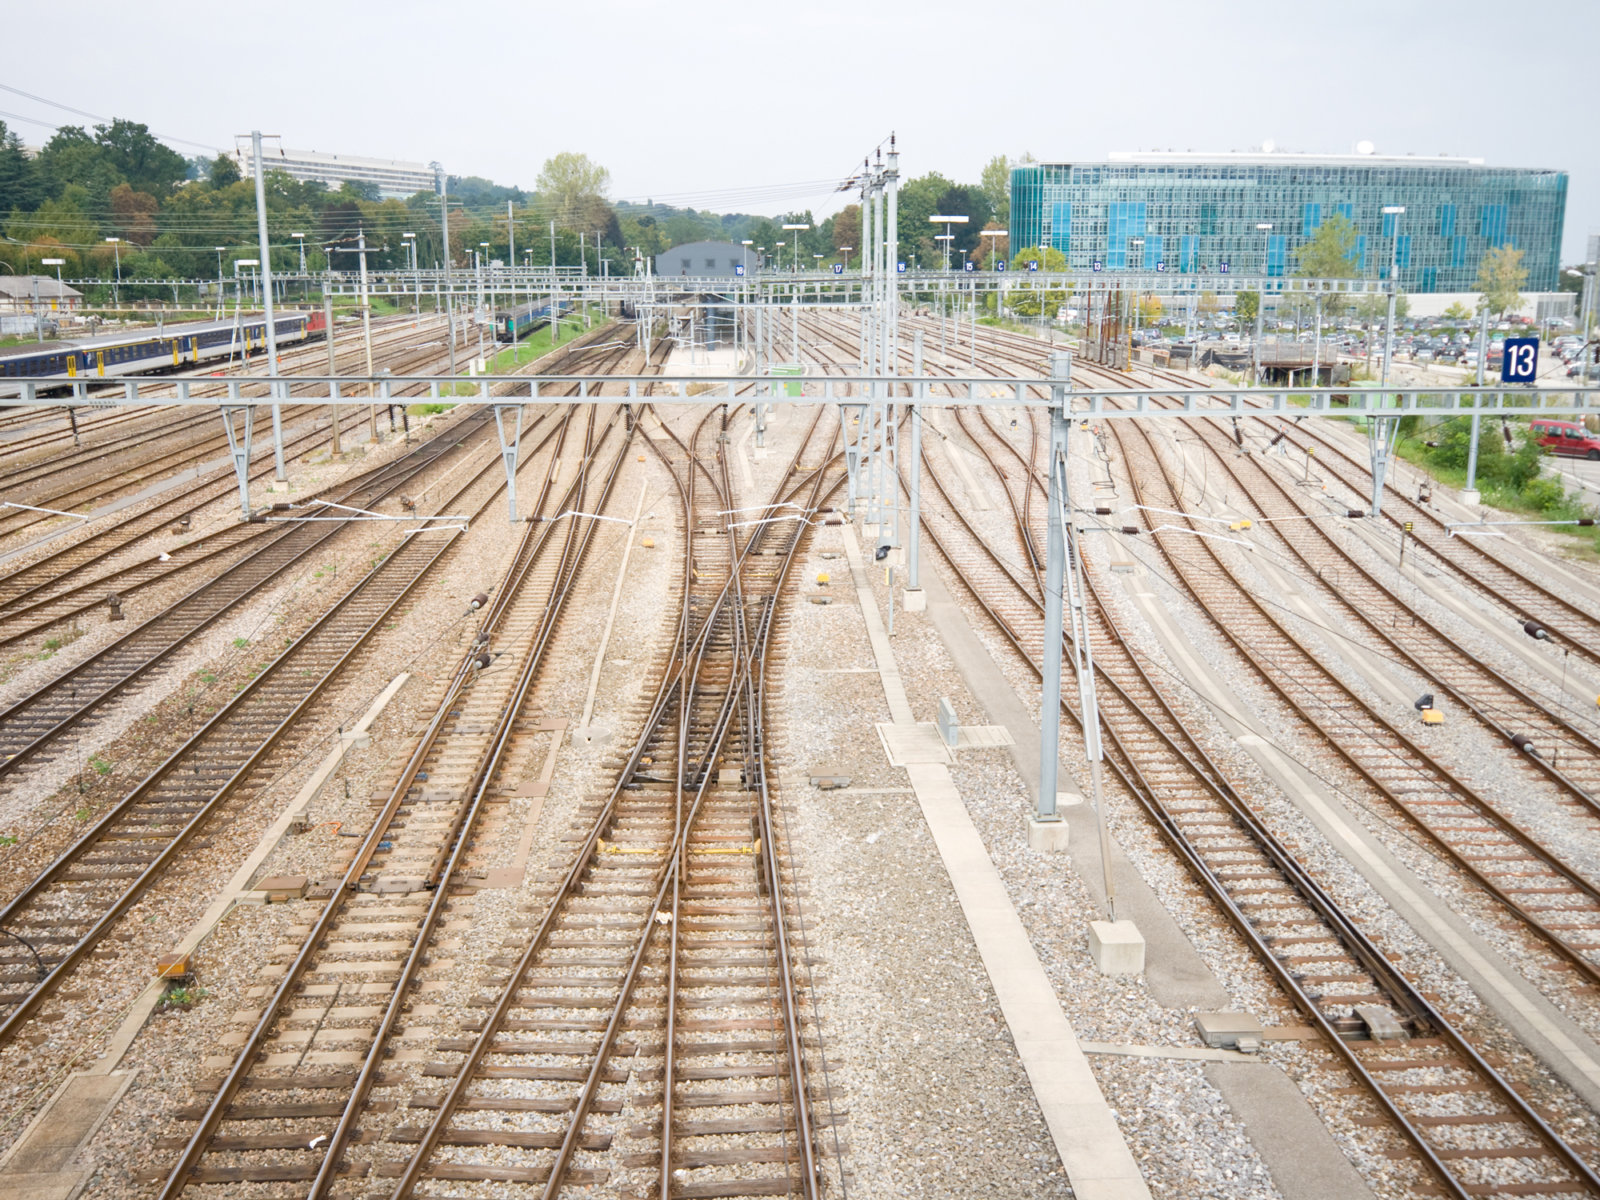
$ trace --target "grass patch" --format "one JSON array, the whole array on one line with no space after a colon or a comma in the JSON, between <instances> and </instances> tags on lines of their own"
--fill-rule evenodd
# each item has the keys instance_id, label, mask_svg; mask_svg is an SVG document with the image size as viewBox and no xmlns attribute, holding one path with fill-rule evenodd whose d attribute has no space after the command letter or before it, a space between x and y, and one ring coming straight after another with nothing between
<instances>
[{"instance_id":1,"label":"grass patch","mask_svg":"<svg viewBox=\"0 0 1600 1200\"><path fill-rule=\"evenodd\" d=\"M1600 516L1600 510L1576 493L1569 493L1560 479L1542 473L1547 454L1524 422L1512 422L1503 427L1512 433L1510 443L1492 419L1481 419L1476 484L1486 505L1537 520L1575 520ZM1421 416L1403 417L1396 454L1451 487L1464 488L1471 437L1471 417L1457 415L1424 426ZM1600 530L1556 527L1587 553L1600 553Z\"/></svg>"}]
</instances>

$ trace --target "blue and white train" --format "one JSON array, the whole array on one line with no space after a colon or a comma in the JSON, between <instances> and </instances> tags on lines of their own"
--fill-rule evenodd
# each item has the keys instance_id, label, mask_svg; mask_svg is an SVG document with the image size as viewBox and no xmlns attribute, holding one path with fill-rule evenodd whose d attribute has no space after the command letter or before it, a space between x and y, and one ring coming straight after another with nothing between
<instances>
[{"instance_id":1,"label":"blue and white train","mask_svg":"<svg viewBox=\"0 0 1600 1200\"><path fill-rule=\"evenodd\" d=\"M75 382L162 371L241 359L266 348L265 318L258 317L235 324L231 321L170 326L158 334L150 331L113 335L31 351L20 349L0 355L0 380L58 381ZM274 321L277 343L282 346L319 338L326 332L322 312L279 316Z\"/></svg>"}]
</instances>

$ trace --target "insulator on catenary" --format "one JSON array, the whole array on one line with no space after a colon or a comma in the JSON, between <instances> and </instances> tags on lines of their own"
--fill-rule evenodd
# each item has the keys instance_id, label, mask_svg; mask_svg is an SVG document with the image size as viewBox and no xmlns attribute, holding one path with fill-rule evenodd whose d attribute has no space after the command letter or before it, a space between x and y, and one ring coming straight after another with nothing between
<instances>
[{"instance_id":1,"label":"insulator on catenary","mask_svg":"<svg viewBox=\"0 0 1600 1200\"><path fill-rule=\"evenodd\" d=\"M1347 518L1356 519L1364 518L1366 514L1364 509L1347 509L1346 514Z\"/></svg>"},{"instance_id":2,"label":"insulator on catenary","mask_svg":"<svg viewBox=\"0 0 1600 1200\"><path fill-rule=\"evenodd\" d=\"M1142 531L1139 526L1125 525L1120 528L1122 533L1130 535L1139 535Z\"/></svg>"},{"instance_id":3,"label":"insulator on catenary","mask_svg":"<svg viewBox=\"0 0 1600 1200\"><path fill-rule=\"evenodd\" d=\"M487 604L488 598L487 594L480 592L473 597L469 603L469 608L473 611L480 610L483 606Z\"/></svg>"},{"instance_id":4,"label":"insulator on catenary","mask_svg":"<svg viewBox=\"0 0 1600 1200\"><path fill-rule=\"evenodd\" d=\"M474 659L475 665L480 669L487 669L493 661L493 655L487 652L478 654Z\"/></svg>"},{"instance_id":5,"label":"insulator on catenary","mask_svg":"<svg viewBox=\"0 0 1600 1200\"><path fill-rule=\"evenodd\" d=\"M1537 747L1531 738L1524 734L1514 734L1511 739L1511 744L1518 750L1533 756L1540 756Z\"/></svg>"},{"instance_id":6,"label":"insulator on catenary","mask_svg":"<svg viewBox=\"0 0 1600 1200\"><path fill-rule=\"evenodd\" d=\"M1550 640L1550 636L1546 627L1536 620L1529 620L1524 623L1523 628L1527 635L1537 640Z\"/></svg>"}]
</instances>

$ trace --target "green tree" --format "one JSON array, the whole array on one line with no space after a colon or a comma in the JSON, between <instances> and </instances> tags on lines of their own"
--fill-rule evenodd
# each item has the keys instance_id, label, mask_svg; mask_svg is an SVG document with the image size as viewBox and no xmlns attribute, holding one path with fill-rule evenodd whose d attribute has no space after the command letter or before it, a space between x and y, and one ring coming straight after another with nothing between
<instances>
[{"instance_id":1,"label":"green tree","mask_svg":"<svg viewBox=\"0 0 1600 1200\"><path fill-rule=\"evenodd\" d=\"M1235 297L1234 314L1238 321L1242 323L1249 323L1255 321L1260 305L1260 296L1258 292L1251 290L1237 292Z\"/></svg>"},{"instance_id":2,"label":"green tree","mask_svg":"<svg viewBox=\"0 0 1600 1200\"><path fill-rule=\"evenodd\" d=\"M939 199L953 186L953 182L935 172L908 181L900 188L898 198L898 232L901 258L910 261L915 254L924 266L935 265L942 262L942 253L937 249L941 244L934 241L934 235L944 233L943 227L935 229L927 219L939 211Z\"/></svg>"},{"instance_id":3,"label":"green tree","mask_svg":"<svg viewBox=\"0 0 1600 1200\"><path fill-rule=\"evenodd\" d=\"M208 181L214 190L225 189L240 181L242 177L238 164L232 156L220 153L212 162L209 168Z\"/></svg>"},{"instance_id":4,"label":"green tree","mask_svg":"<svg viewBox=\"0 0 1600 1200\"><path fill-rule=\"evenodd\" d=\"M1341 214L1335 214L1319 225L1313 236L1294 251L1297 275L1306 278L1324 280L1353 278L1358 274L1357 231L1353 223ZM1324 293L1320 290L1314 294L1314 301L1325 313L1336 314L1344 304L1344 298L1335 292Z\"/></svg>"},{"instance_id":5,"label":"green tree","mask_svg":"<svg viewBox=\"0 0 1600 1200\"><path fill-rule=\"evenodd\" d=\"M185 158L156 139L144 124L118 119L109 124L96 127L95 142L118 175L134 189L161 197L170 194L174 187L187 178L188 164Z\"/></svg>"},{"instance_id":6,"label":"green tree","mask_svg":"<svg viewBox=\"0 0 1600 1200\"><path fill-rule=\"evenodd\" d=\"M1442 313L1443 318L1447 321L1458 323L1463 323L1469 321L1472 315L1470 310L1460 302L1452 302Z\"/></svg>"},{"instance_id":7,"label":"green tree","mask_svg":"<svg viewBox=\"0 0 1600 1200\"><path fill-rule=\"evenodd\" d=\"M610 185L609 170L580 153L563 151L546 160L536 182L536 187L543 205L553 220L570 228L580 227L589 215L595 200L603 200Z\"/></svg>"},{"instance_id":8,"label":"green tree","mask_svg":"<svg viewBox=\"0 0 1600 1200\"><path fill-rule=\"evenodd\" d=\"M981 172L979 185L987 200L993 220L1003 226L1009 226L1009 178L1011 166L1005 155L997 155L986 164Z\"/></svg>"},{"instance_id":9,"label":"green tree","mask_svg":"<svg viewBox=\"0 0 1600 1200\"><path fill-rule=\"evenodd\" d=\"M1064 290L1046 288L1034 273L1028 270L1028 262L1038 262L1040 273L1065 273L1068 265L1064 254L1055 248L1034 246L1020 249L1011 256L1010 264L1019 275L1008 288L1006 295L1007 306L1018 315L1025 316L1054 315L1059 308L1066 304L1068 296Z\"/></svg>"},{"instance_id":10,"label":"green tree","mask_svg":"<svg viewBox=\"0 0 1600 1200\"><path fill-rule=\"evenodd\" d=\"M1501 246L1488 251L1480 262L1477 286L1481 294L1480 299L1492 314L1501 314L1519 307L1522 302L1521 287L1526 283L1528 272L1522 265L1523 251L1509 246Z\"/></svg>"},{"instance_id":11,"label":"green tree","mask_svg":"<svg viewBox=\"0 0 1600 1200\"><path fill-rule=\"evenodd\" d=\"M4 122L0 120L0 213L31 211L43 197L43 189L34 162L25 152L19 135L9 130Z\"/></svg>"},{"instance_id":12,"label":"green tree","mask_svg":"<svg viewBox=\"0 0 1600 1200\"><path fill-rule=\"evenodd\" d=\"M862 250L861 205L852 203L835 215L833 227L833 246L836 251L841 251L844 246L852 247L852 253Z\"/></svg>"}]
</instances>

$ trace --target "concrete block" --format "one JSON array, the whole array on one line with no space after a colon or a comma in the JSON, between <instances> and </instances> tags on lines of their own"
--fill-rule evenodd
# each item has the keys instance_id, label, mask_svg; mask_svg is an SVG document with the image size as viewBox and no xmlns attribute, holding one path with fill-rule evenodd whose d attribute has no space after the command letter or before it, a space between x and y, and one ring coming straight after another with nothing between
<instances>
[{"instance_id":1,"label":"concrete block","mask_svg":"<svg viewBox=\"0 0 1600 1200\"><path fill-rule=\"evenodd\" d=\"M1139 974L1145 969L1145 941L1134 922L1126 919L1109 922L1103 921L1090 922L1089 949L1098 971L1106 975Z\"/></svg>"},{"instance_id":2,"label":"concrete block","mask_svg":"<svg viewBox=\"0 0 1600 1200\"><path fill-rule=\"evenodd\" d=\"M1404 1039L1406 1031L1390 1008L1379 1005L1356 1005L1354 1012L1365 1023L1372 1038L1377 1041Z\"/></svg>"},{"instance_id":3,"label":"concrete block","mask_svg":"<svg viewBox=\"0 0 1600 1200\"><path fill-rule=\"evenodd\" d=\"M287 481L280 481L275 479L269 483L269 491L276 493L287 493L289 489L289 485Z\"/></svg>"},{"instance_id":4,"label":"concrete block","mask_svg":"<svg viewBox=\"0 0 1600 1200\"><path fill-rule=\"evenodd\" d=\"M1470 506L1476 506L1480 504L1481 500L1481 495L1479 489L1463 489L1459 494L1459 499L1462 504Z\"/></svg>"},{"instance_id":5,"label":"concrete block","mask_svg":"<svg viewBox=\"0 0 1600 1200\"><path fill-rule=\"evenodd\" d=\"M908 588L903 591L903 611L910 612L921 612L926 610L927 600L925 591L919 588L915 589Z\"/></svg>"},{"instance_id":6,"label":"concrete block","mask_svg":"<svg viewBox=\"0 0 1600 1200\"><path fill-rule=\"evenodd\" d=\"M1194 1018L1195 1027L1204 1044L1209 1047L1240 1050L1249 1053L1258 1052L1262 1043L1263 1029L1260 1021L1252 1015L1238 1012L1197 1012Z\"/></svg>"},{"instance_id":7,"label":"concrete block","mask_svg":"<svg viewBox=\"0 0 1600 1200\"><path fill-rule=\"evenodd\" d=\"M1046 853L1065 852L1069 847L1070 827L1067 822L1059 817L1053 820L1041 820L1036 817L1029 817L1027 836L1029 849L1036 852Z\"/></svg>"}]
</instances>

